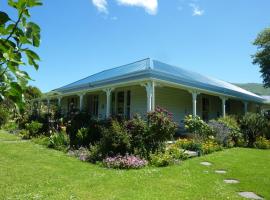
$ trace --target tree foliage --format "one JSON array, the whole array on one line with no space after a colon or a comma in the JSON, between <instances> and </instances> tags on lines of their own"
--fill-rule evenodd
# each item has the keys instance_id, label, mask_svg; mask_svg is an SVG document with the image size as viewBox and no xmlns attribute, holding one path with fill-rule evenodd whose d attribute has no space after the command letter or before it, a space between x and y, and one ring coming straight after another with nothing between
<instances>
[{"instance_id":1,"label":"tree foliage","mask_svg":"<svg viewBox=\"0 0 270 200\"><path fill-rule=\"evenodd\" d=\"M263 81L264 87L270 87L270 28L268 28L259 33L256 39L253 44L257 46L258 50L254 56L253 54L253 64L255 64L259 65L260 69L260 71L262 74Z\"/></svg>"},{"instance_id":2,"label":"tree foliage","mask_svg":"<svg viewBox=\"0 0 270 200\"><path fill-rule=\"evenodd\" d=\"M32 66L37 70L39 66L38 61L40 60L39 56L30 48L35 47L33 48L39 47L40 43L40 27L29 19L31 16L29 10L33 7L42 5L42 2L39 0L8 0L8 5L16 10L17 14L17 19L13 20L6 12L0 10L0 100L3 100L7 98L13 101L18 108L22 108L24 104L24 91L26 87L28 80L32 80L31 79L27 72L22 69L22 66L28 65Z\"/></svg>"}]
</instances>

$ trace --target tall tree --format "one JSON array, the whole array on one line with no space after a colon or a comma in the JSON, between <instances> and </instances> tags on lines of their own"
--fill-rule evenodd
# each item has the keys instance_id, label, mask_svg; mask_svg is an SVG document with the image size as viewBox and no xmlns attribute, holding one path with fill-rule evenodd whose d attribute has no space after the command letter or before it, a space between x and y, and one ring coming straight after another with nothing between
<instances>
[{"instance_id":1,"label":"tall tree","mask_svg":"<svg viewBox=\"0 0 270 200\"><path fill-rule=\"evenodd\" d=\"M23 94L28 81L28 80L32 80L26 71L22 70L22 66L26 66L27 64L24 60L27 60L29 65L34 67L37 70L39 66L37 62L41 59L39 57L32 49L40 46L40 27L35 23L30 21L31 16L29 10L33 7L42 5L42 2L39 0L8 0L8 5L16 10L17 14L17 19L12 19L5 11L0 11L0 100L7 98L13 101L18 108L22 108L24 104L24 96Z\"/></svg>"},{"instance_id":2,"label":"tall tree","mask_svg":"<svg viewBox=\"0 0 270 200\"><path fill-rule=\"evenodd\" d=\"M255 55L251 56L253 57L253 64L255 64L259 65L260 69L260 71L262 74L263 81L264 87L270 87L270 28L266 28L266 29L259 33L256 39L253 44L257 46L258 49Z\"/></svg>"}]
</instances>

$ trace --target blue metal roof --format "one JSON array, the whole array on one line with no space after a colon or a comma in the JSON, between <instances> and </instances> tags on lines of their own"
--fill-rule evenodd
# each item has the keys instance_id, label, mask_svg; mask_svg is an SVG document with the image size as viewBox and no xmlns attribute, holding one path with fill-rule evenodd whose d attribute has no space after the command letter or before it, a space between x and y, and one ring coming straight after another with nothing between
<instances>
[{"instance_id":1,"label":"blue metal roof","mask_svg":"<svg viewBox=\"0 0 270 200\"><path fill-rule=\"evenodd\" d=\"M153 78L174 83L183 85L188 87L192 87L200 89L224 94L225 95L234 96L246 100L261 102L265 101L263 98L251 92L245 90L239 87L224 81L214 78L202 75L201 74L171 65L156 60L146 59L142 60L132 63L114 68L103 71L67 85L57 89L55 91L66 93L67 92L75 91L83 89L92 88L99 86L104 86L107 84L119 83L127 81L139 79L144 78Z\"/></svg>"}]
</instances>

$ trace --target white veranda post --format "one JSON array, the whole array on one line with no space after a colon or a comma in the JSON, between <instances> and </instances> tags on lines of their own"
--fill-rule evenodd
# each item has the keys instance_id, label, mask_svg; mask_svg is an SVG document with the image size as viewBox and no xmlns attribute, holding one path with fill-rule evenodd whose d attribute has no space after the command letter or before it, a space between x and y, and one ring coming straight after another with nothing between
<instances>
[{"instance_id":1,"label":"white veranda post","mask_svg":"<svg viewBox=\"0 0 270 200\"><path fill-rule=\"evenodd\" d=\"M109 118L111 114L110 110L111 112L111 93L113 90L113 88L107 88L103 90L106 92L106 118Z\"/></svg>"},{"instance_id":2,"label":"white veranda post","mask_svg":"<svg viewBox=\"0 0 270 200\"><path fill-rule=\"evenodd\" d=\"M248 102L244 102L244 113L246 114L248 111Z\"/></svg>"},{"instance_id":3,"label":"white veranda post","mask_svg":"<svg viewBox=\"0 0 270 200\"><path fill-rule=\"evenodd\" d=\"M222 116L225 117L226 115L226 101L229 99L225 97L220 97L220 98L222 101Z\"/></svg>"},{"instance_id":4,"label":"white veranda post","mask_svg":"<svg viewBox=\"0 0 270 200\"><path fill-rule=\"evenodd\" d=\"M50 110L50 99L48 97L47 102L47 111L49 114Z\"/></svg>"},{"instance_id":5,"label":"white veranda post","mask_svg":"<svg viewBox=\"0 0 270 200\"><path fill-rule=\"evenodd\" d=\"M147 97L147 112L154 111L155 107L155 83L153 82L149 82L143 85L146 89Z\"/></svg>"},{"instance_id":6,"label":"white veranda post","mask_svg":"<svg viewBox=\"0 0 270 200\"><path fill-rule=\"evenodd\" d=\"M79 100L80 104L79 102L79 108L81 112L83 109L83 101L84 93L83 93L79 95Z\"/></svg>"},{"instance_id":7,"label":"white veranda post","mask_svg":"<svg viewBox=\"0 0 270 200\"><path fill-rule=\"evenodd\" d=\"M200 93L196 91L189 91L192 95L192 110L193 112L192 113L193 117L197 116L197 97Z\"/></svg>"},{"instance_id":8,"label":"white veranda post","mask_svg":"<svg viewBox=\"0 0 270 200\"><path fill-rule=\"evenodd\" d=\"M58 97L58 105L60 108L61 104L61 97Z\"/></svg>"}]
</instances>

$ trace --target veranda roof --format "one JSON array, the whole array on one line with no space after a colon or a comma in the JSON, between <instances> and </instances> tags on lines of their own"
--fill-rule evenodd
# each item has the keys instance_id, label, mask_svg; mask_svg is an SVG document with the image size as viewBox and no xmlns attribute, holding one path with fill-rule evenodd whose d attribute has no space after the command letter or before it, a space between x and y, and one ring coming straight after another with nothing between
<instances>
[{"instance_id":1,"label":"veranda roof","mask_svg":"<svg viewBox=\"0 0 270 200\"><path fill-rule=\"evenodd\" d=\"M222 94L239 98L245 100L249 101L264 102L265 99L253 93L227 82L214 78L202 75L198 73L194 72L158 61L148 58L142 60L110 69L102 71L77 81L54 90L52 90L56 92L65 93L98 87L104 86L112 84L130 81L140 79L155 79L169 82L185 86Z\"/></svg>"}]
</instances>

